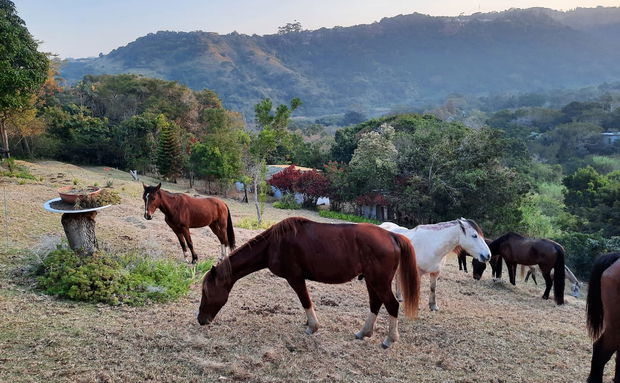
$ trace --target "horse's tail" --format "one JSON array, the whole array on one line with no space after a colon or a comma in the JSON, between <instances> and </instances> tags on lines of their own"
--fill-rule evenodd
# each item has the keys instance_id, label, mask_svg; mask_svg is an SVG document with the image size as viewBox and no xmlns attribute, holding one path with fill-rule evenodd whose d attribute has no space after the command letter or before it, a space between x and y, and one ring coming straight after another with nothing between
<instances>
[{"instance_id":1,"label":"horse's tail","mask_svg":"<svg viewBox=\"0 0 620 383\"><path fill-rule=\"evenodd\" d=\"M400 250L400 259L399 276L405 307L405 315L411 318L415 318L417 316L420 292L420 279L416 259L415 251L409 239L399 234L391 233Z\"/></svg>"},{"instance_id":2,"label":"horse's tail","mask_svg":"<svg viewBox=\"0 0 620 383\"><path fill-rule=\"evenodd\" d=\"M620 253L611 253L600 256L594 263L591 273L589 284L586 305L587 303L587 326L589 335L594 339L597 339L601 334L603 327L604 314L601 296L601 278L604 271L620 258Z\"/></svg>"},{"instance_id":3,"label":"horse's tail","mask_svg":"<svg viewBox=\"0 0 620 383\"><path fill-rule=\"evenodd\" d=\"M227 222L227 233L228 245L231 250L234 250L236 246L235 241L235 235L233 227L233 223L231 218L230 209L226 205L228 213Z\"/></svg>"},{"instance_id":4,"label":"horse's tail","mask_svg":"<svg viewBox=\"0 0 620 383\"><path fill-rule=\"evenodd\" d=\"M559 305L564 304L565 274L565 253L563 248L560 244L555 244L556 252L556 260L555 260L553 281L554 287L554 297L555 303Z\"/></svg>"}]
</instances>

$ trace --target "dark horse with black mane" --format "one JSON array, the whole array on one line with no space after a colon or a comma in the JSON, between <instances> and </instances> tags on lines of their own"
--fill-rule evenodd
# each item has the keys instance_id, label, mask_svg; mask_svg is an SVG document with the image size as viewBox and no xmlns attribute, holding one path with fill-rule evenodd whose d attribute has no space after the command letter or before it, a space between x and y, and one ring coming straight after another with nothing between
<instances>
[{"instance_id":1,"label":"dark horse with black mane","mask_svg":"<svg viewBox=\"0 0 620 383\"><path fill-rule=\"evenodd\" d=\"M194 250L189 229L209 226L221 243L221 259L226 255L225 247L229 247L232 251L235 247L235 237L229 208L222 200L215 198L195 198L182 193L171 193L161 189L161 183L156 186L150 186L144 185L143 199L145 204L144 218L150 221L155 211L158 207L165 216L165 221L177 236L186 259L187 259L187 246L192 253L192 263L197 263L197 255Z\"/></svg>"},{"instance_id":2,"label":"dark horse with black mane","mask_svg":"<svg viewBox=\"0 0 620 383\"><path fill-rule=\"evenodd\" d=\"M587 299L587 323L590 336L596 340L593 345L593 350L590 375L588 379L588 383L602 383L604 367L614 353L616 353L616 366L614 381L620 383L620 253L611 253L600 256L594 263L591 274Z\"/></svg>"},{"instance_id":3,"label":"dark horse with black mane","mask_svg":"<svg viewBox=\"0 0 620 383\"><path fill-rule=\"evenodd\" d=\"M547 239L527 238L513 232L509 232L488 244L492 255L490 263L493 270L494 277L501 278L502 272L502 259L506 262L511 284L516 285L516 269L518 264L525 265L539 265L546 284L546 288L543 295L543 299L548 299L551 288L553 285L555 302L559 305L564 304L565 266L565 253L563 247L557 243ZM479 279L483 272L485 265L475 261L472 262L474 278ZM550 275L553 269L553 277Z\"/></svg>"},{"instance_id":4,"label":"dark horse with black mane","mask_svg":"<svg viewBox=\"0 0 620 383\"><path fill-rule=\"evenodd\" d=\"M336 224L318 223L297 216L282 221L249 241L208 272L203 280L201 301L197 320L202 326L210 323L227 301L231 290L237 280L256 271L267 268L274 274L285 279L297 294L307 316L307 335L316 332L319 326L305 281L309 280L332 284L344 283L363 273L365 277L369 298L370 312L363 328L355 335L359 339L372 336L380 307L384 304L389 314L389 332L382 345L385 349L398 340L398 319L399 303L391 290L391 282L398 268L405 301L405 314L413 318L418 311L419 291L419 278L414 249L407 237L392 233L371 224Z\"/></svg>"}]
</instances>

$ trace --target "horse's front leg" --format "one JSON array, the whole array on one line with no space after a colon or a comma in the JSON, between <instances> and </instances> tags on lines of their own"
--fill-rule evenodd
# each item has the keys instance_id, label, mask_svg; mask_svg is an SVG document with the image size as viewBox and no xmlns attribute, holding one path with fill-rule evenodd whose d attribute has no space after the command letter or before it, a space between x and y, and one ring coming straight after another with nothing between
<instances>
[{"instance_id":1,"label":"horse's front leg","mask_svg":"<svg viewBox=\"0 0 620 383\"><path fill-rule=\"evenodd\" d=\"M176 234L182 249L184 258L187 263L188 260L187 247L185 241L182 231L175 231L175 235Z\"/></svg>"},{"instance_id":2,"label":"horse's front leg","mask_svg":"<svg viewBox=\"0 0 620 383\"><path fill-rule=\"evenodd\" d=\"M506 261L507 268L509 273L509 278L510 282L512 285L516 285L516 270L517 264L515 263L510 262Z\"/></svg>"},{"instance_id":3,"label":"horse's front leg","mask_svg":"<svg viewBox=\"0 0 620 383\"><path fill-rule=\"evenodd\" d=\"M301 278L286 279L289 284L297 294L300 301L306 313L307 317L307 325L306 334L310 335L314 333L318 330L319 326L317 318L314 309L313 304L309 296L306 285L305 280Z\"/></svg>"},{"instance_id":4,"label":"horse's front leg","mask_svg":"<svg viewBox=\"0 0 620 383\"><path fill-rule=\"evenodd\" d=\"M429 307L431 311L437 311L440 309L439 308L436 302L436 289L437 281L439 274L439 272L431 272L433 273L429 273L430 279L430 288L429 303Z\"/></svg>"},{"instance_id":5,"label":"horse's front leg","mask_svg":"<svg viewBox=\"0 0 620 383\"><path fill-rule=\"evenodd\" d=\"M192 260L192 264L198 263L197 262L198 257L194 250L189 228L184 227L183 230L183 235L192 255Z\"/></svg>"}]
</instances>

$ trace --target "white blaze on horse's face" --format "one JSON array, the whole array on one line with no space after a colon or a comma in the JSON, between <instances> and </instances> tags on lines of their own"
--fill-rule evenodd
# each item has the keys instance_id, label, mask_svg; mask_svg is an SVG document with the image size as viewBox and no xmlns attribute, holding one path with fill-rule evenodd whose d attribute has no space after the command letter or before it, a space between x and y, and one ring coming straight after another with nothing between
<instances>
[{"instance_id":1,"label":"white blaze on horse's face","mask_svg":"<svg viewBox=\"0 0 620 383\"><path fill-rule=\"evenodd\" d=\"M145 202L145 208L144 215L145 219L149 220L153 218L152 217L148 212L148 206L150 193L146 193L144 200Z\"/></svg>"},{"instance_id":2,"label":"white blaze on horse's face","mask_svg":"<svg viewBox=\"0 0 620 383\"><path fill-rule=\"evenodd\" d=\"M484 236L467 220L462 218L458 220L461 230L461 235L459 239L459 245L466 251L473 256L479 261L484 263L489 261L491 257L491 253L489 248L484 239Z\"/></svg>"}]
</instances>

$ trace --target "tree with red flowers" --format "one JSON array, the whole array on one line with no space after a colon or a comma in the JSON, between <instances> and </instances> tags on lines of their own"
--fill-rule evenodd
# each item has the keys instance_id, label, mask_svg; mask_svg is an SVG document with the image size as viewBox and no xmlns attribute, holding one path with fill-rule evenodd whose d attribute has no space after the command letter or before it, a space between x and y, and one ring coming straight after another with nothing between
<instances>
[{"instance_id":1,"label":"tree with red flowers","mask_svg":"<svg viewBox=\"0 0 620 383\"><path fill-rule=\"evenodd\" d=\"M304 195L304 205L311 207L315 207L318 198L328 196L331 188L331 184L328 178L324 174L313 169L313 170L302 172L293 190Z\"/></svg>"},{"instance_id":2,"label":"tree with red flowers","mask_svg":"<svg viewBox=\"0 0 620 383\"><path fill-rule=\"evenodd\" d=\"M300 170L296 169L295 165L291 165L283 170L273 175L271 179L267 182L271 185L279 189L284 193L293 193L296 185L302 173Z\"/></svg>"}]
</instances>

